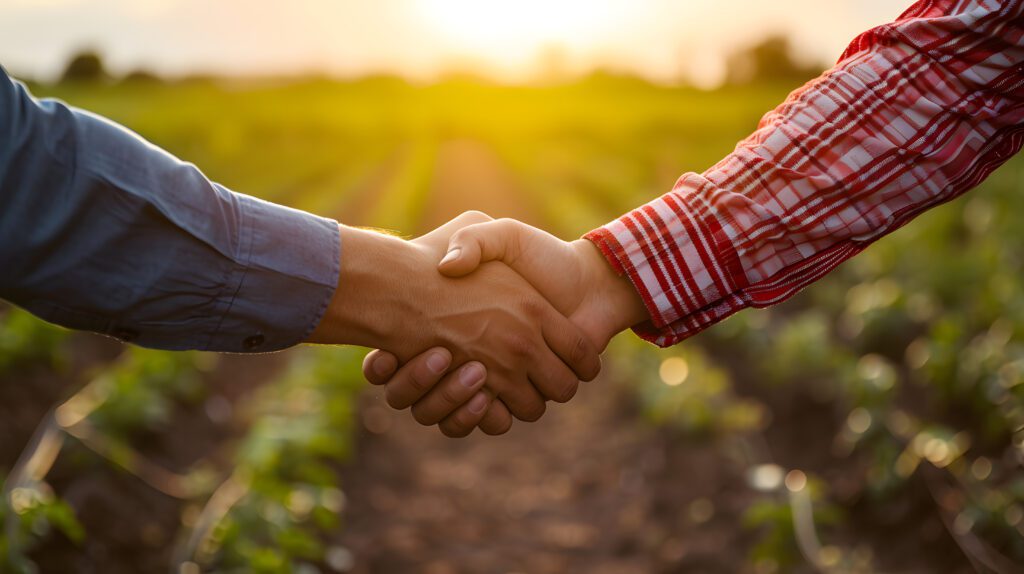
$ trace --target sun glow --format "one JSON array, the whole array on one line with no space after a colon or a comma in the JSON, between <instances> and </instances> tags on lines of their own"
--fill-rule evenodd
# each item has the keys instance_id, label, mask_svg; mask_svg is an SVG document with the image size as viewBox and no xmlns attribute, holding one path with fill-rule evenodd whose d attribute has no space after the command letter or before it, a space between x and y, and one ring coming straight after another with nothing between
<instances>
[{"instance_id":1,"label":"sun glow","mask_svg":"<svg viewBox=\"0 0 1024 574\"><path fill-rule=\"evenodd\" d=\"M592 48L600 44L602 35L613 29L616 19L624 7L623 0L518 0L514 1L454 0L417 0L425 21L453 46L468 56L481 56L489 57L510 52L522 53L552 46L576 49Z\"/></svg>"}]
</instances>

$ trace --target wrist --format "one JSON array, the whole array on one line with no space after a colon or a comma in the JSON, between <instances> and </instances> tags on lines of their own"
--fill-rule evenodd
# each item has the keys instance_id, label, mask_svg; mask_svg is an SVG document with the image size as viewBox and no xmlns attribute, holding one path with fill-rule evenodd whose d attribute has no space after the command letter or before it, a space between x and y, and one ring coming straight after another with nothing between
<instances>
[{"instance_id":1,"label":"wrist","mask_svg":"<svg viewBox=\"0 0 1024 574\"><path fill-rule=\"evenodd\" d=\"M591 287L589 292L595 300L591 306L600 310L599 328L607 334L609 338L622 331L648 320L650 316L637 290L628 277L618 274L597 246L585 239L573 241L573 246L577 251L585 269L585 274Z\"/></svg>"},{"instance_id":2,"label":"wrist","mask_svg":"<svg viewBox=\"0 0 1024 574\"><path fill-rule=\"evenodd\" d=\"M370 347L391 348L393 340L408 324L407 317L416 312L410 302L408 277L419 261L416 250L403 240L379 233L340 225L340 231L342 248L338 284L322 320L307 341L312 343L335 344L351 344Z\"/></svg>"}]
</instances>

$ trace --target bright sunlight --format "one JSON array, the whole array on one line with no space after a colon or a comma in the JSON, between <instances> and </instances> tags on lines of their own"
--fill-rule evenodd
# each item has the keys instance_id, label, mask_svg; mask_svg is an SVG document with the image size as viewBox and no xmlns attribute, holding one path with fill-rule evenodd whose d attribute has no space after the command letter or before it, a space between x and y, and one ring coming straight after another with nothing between
<instances>
[{"instance_id":1,"label":"bright sunlight","mask_svg":"<svg viewBox=\"0 0 1024 574\"><path fill-rule=\"evenodd\" d=\"M491 56L511 50L515 52L532 51L548 45L575 47L593 47L601 42L600 37L613 27L617 18L625 12L626 4L621 0L518 0L514 2L483 2L479 0L418 0L424 20L461 49L471 51L471 55L485 54Z\"/></svg>"}]
</instances>

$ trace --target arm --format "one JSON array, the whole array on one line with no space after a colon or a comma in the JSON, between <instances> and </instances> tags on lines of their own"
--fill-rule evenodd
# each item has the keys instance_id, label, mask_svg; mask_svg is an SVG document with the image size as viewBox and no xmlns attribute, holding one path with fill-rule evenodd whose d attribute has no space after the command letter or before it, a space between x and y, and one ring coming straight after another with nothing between
<instances>
[{"instance_id":1,"label":"arm","mask_svg":"<svg viewBox=\"0 0 1024 574\"><path fill-rule=\"evenodd\" d=\"M641 337L663 346L674 345L746 307L764 307L781 302L924 211L968 191L1019 150L1024 119L1024 1L940 1L915 4L894 23L871 30L855 40L835 67L789 96L783 104L764 117L757 131L738 145L735 151L703 174L684 174L671 192L585 235L600 247L612 267L632 280L652 319L634 328Z\"/></svg>"},{"instance_id":2,"label":"arm","mask_svg":"<svg viewBox=\"0 0 1024 574\"><path fill-rule=\"evenodd\" d=\"M47 320L72 328L99 332L148 347L243 352L273 351L296 344L309 336L320 320L338 282L340 252L339 229L335 222L238 194L208 180L198 169L169 155L125 129L96 116L50 100L38 101L0 70L0 296Z\"/></svg>"},{"instance_id":3,"label":"arm","mask_svg":"<svg viewBox=\"0 0 1024 574\"><path fill-rule=\"evenodd\" d=\"M874 29L855 39L835 67L790 95L734 152L703 174L685 174L669 193L584 236L604 254L603 274L582 241L567 243L521 223L505 220L468 227L453 236L450 253L440 265L441 272L455 276L471 272L481 261L503 260L514 268L586 330L600 348L614 330L630 325L643 338L664 346L680 342L743 308L768 306L783 301L913 217L972 188L1019 150L1024 122L1024 2L945 1L917 3L894 23ZM388 385L390 392L403 392L417 372L412 367L364 371L371 382ZM589 269L590 280L578 283L573 269ZM622 283L628 280L632 297L623 294ZM435 378L418 382L421 387L438 382Z\"/></svg>"},{"instance_id":4,"label":"arm","mask_svg":"<svg viewBox=\"0 0 1024 574\"><path fill-rule=\"evenodd\" d=\"M92 330L150 347L245 352L272 351L303 342L383 346L404 359L435 345L444 345L461 364L474 358L488 369L486 402L498 398L520 418L534 420L544 412L544 399L558 400L572 393L579 380L596 377L600 360L581 332L515 273L495 263L464 282L440 276L434 269L453 231L472 221L465 216L413 243L361 230L233 192L210 181L193 166L180 161L114 123L54 101L37 101L4 73L0 76L0 296L50 321L75 329ZM470 386L478 390L484 383L482 370ZM506 419L495 422L493 428L507 428Z\"/></svg>"}]
</instances>

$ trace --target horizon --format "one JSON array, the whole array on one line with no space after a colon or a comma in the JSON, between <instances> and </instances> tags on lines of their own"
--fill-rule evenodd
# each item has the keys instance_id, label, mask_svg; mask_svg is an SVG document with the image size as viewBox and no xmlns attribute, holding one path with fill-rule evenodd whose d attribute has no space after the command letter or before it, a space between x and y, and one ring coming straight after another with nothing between
<instances>
[{"instance_id":1,"label":"horizon","mask_svg":"<svg viewBox=\"0 0 1024 574\"><path fill-rule=\"evenodd\" d=\"M326 77L343 81L377 75L398 76L416 83L432 83L453 75L475 75L500 84L525 84L547 75L578 77L598 71L641 77L658 84L689 84L706 88L722 84L727 56L772 35L790 38L796 59L805 64L830 65L857 33L895 18L903 8L881 0L844 0L825 6L806 0L781 0L770 5L747 0L723 8L708 0L645 0L642 4L625 0L562 0L556 3L533 0L483 5L469 0L383 0L368 6L355 1L301 0L286 8L264 1L229 0L211 6L198 0L11 0L0 8L0 63L14 74L45 83L57 79L71 56L86 49L100 53L112 74L120 76L142 69L163 77L276 78Z\"/></svg>"}]
</instances>

